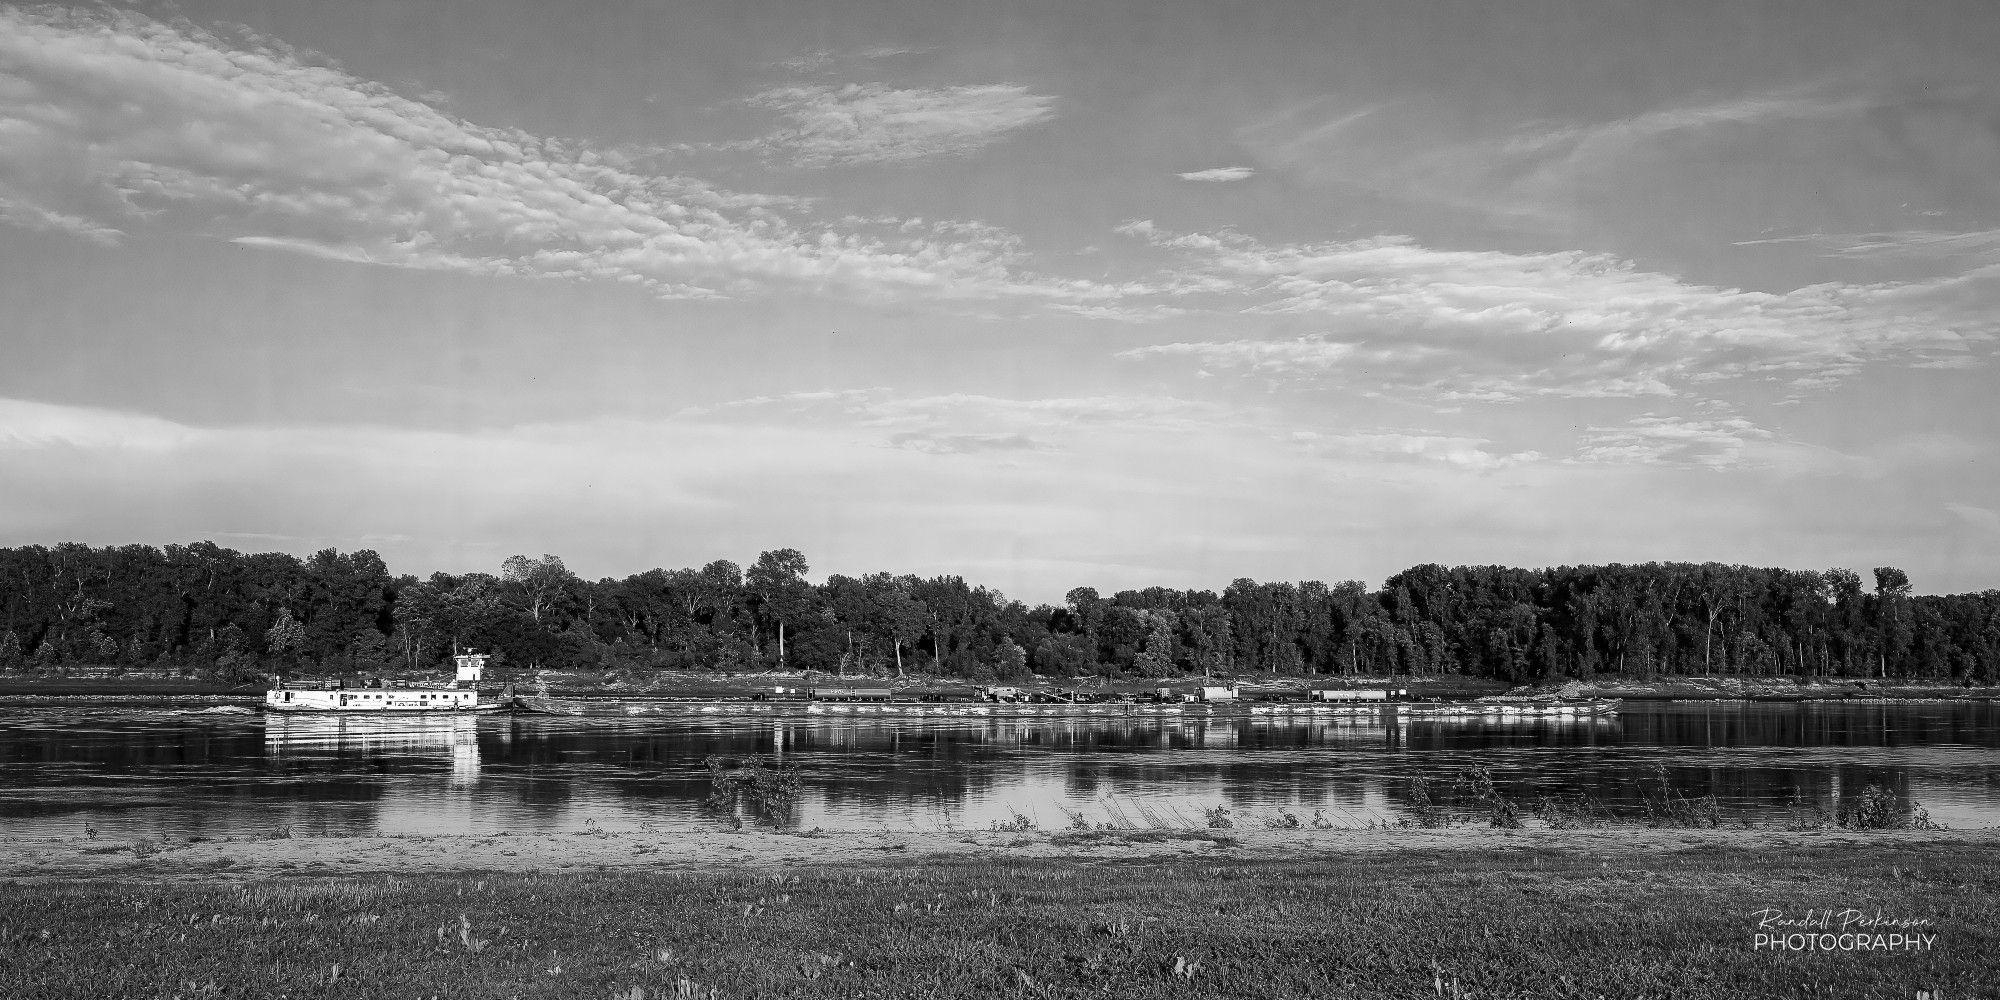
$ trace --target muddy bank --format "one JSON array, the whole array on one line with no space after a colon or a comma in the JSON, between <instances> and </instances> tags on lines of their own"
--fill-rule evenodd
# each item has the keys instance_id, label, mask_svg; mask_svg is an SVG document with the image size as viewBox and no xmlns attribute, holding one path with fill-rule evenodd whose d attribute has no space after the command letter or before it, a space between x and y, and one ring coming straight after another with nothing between
<instances>
[{"instance_id":1,"label":"muddy bank","mask_svg":"<svg viewBox=\"0 0 2000 1000\"><path fill-rule=\"evenodd\" d=\"M1572 680L1560 684L1525 686L1508 692L1517 695L1551 695L1569 698L1592 698L1603 697L1636 700L1713 700L1788 701L1980 701L2000 698L2000 688L1953 686L1931 682L1828 678L1791 678L1692 677L1651 680L1605 677L1588 680Z\"/></svg>"},{"instance_id":2,"label":"muddy bank","mask_svg":"<svg viewBox=\"0 0 2000 1000\"><path fill-rule=\"evenodd\" d=\"M1411 852L1481 852L1550 849L1616 856L1648 856L1707 849L1795 849L1890 844L1964 844L2000 847L2000 829L1924 831L1816 831L1616 828L1574 830L1414 829L1281 830L1261 829L1089 831L851 831L788 833L706 828L481 836L354 837L192 840L0 839L0 878L25 879L93 877L148 879L200 878L220 873L321 875L740 867L744 868L899 863L921 859L1041 858L1164 859L1206 856L1253 860L1299 860Z\"/></svg>"},{"instance_id":3,"label":"muddy bank","mask_svg":"<svg viewBox=\"0 0 2000 1000\"><path fill-rule=\"evenodd\" d=\"M1582 680L1514 687L1490 679L1466 677L1378 677L1278 676L1258 674L1215 678L1137 679L1035 677L1001 682L1028 692L1055 690L1142 695L1162 686L1185 689L1201 683L1237 684L1246 696L1297 695L1314 688L1399 688L1419 698L1468 699L1502 694L1652 700L2000 700L2000 687L1862 678L1735 677L1680 677L1649 680L1608 675ZM972 682L947 677L847 678L798 672L717 673L690 671L630 672L524 672L497 679L527 693L544 687L557 697L740 698L774 689L861 682L888 687L908 697L971 695ZM134 672L118 676L0 673L0 696L80 697L95 696L202 695L260 699L268 684L237 684L158 672ZM386 674L393 682L413 684L441 681L435 673Z\"/></svg>"}]
</instances>

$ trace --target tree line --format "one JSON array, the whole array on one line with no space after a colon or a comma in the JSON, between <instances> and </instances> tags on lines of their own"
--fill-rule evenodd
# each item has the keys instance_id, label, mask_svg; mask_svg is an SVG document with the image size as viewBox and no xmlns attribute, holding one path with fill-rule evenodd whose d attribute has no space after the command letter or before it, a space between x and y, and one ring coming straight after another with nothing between
<instances>
[{"instance_id":1,"label":"tree line","mask_svg":"<svg viewBox=\"0 0 2000 1000\"><path fill-rule=\"evenodd\" d=\"M957 576L831 575L814 584L805 557L792 548L764 552L746 568L731 561L589 581L570 572L556 555L510 557L495 573L393 575L375 551L244 554L205 541L187 545L94 547L73 543L0 549L0 669L113 666L211 671L239 677L284 670L368 672L439 667L457 647L476 647L513 666L576 669L743 671L782 668L861 674L1003 679L1037 674L1168 677L1256 672L1296 675L1463 675L1521 683L1598 675L1794 675L1992 682L2000 672L2000 592L1914 596L1908 575L1893 567L1874 568L1870 586L1853 570L1790 570L1719 564L1660 563L1546 568L1421 565L1397 574L1373 591L1361 582L1234 582L1220 592L1156 587L1106 594L1079 586L1059 605L1027 605Z\"/></svg>"}]
</instances>

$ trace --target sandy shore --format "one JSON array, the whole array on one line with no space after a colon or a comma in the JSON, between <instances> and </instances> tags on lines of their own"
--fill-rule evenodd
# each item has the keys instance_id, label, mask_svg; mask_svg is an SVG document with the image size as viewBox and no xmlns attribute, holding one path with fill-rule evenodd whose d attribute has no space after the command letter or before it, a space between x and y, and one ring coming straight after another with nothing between
<instances>
[{"instance_id":1,"label":"sandy shore","mask_svg":"<svg viewBox=\"0 0 2000 1000\"><path fill-rule=\"evenodd\" d=\"M920 859L993 858L1165 859L1204 856L1245 860L1267 860L1409 852L1557 850L1626 859L1704 849L1827 849L1860 844L1973 844L2000 848L2000 829L1877 832L1615 828L1576 830L1299 830L1125 831L1081 835L1060 833L835 831L809 835L702 828L642 832L406 837L329 837L181 842L0 838L0 878L22 880L107 877L140 880L282 875L409 874L420 873L907 864Z\"/></svg>"}]
</instances>

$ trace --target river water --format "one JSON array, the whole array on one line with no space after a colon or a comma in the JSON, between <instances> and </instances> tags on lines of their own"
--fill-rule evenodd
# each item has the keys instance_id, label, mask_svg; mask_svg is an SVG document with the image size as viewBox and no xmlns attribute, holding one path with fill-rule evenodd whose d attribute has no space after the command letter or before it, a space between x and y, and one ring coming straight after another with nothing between
<instances>
[{"instance_id":1,"label":"river water","mask_svg":"<svg viewBox=\"0 0 2000 1000\"><path fill-rule=\"evenodd\" d=\"M272 718L202 702L41 703L0 699L0 836L234 837L523 832L680 828L717 822L827 829L965 830L1029 820L1045 830L1083 823L1204 825L1210 810L1224 806L1238 825L1286 821L1352 826L1410 818L1418 777L1441 799L1466 767L1486 767L1501 794L1527 805L1545 797L1591 797L1612 813L1638 818L1661 777L1677 796L1715 796L1726 822L1785 823L1794 803L1822 803L1876 784L1954 828L2000 826L2000 707L1992 703L1822 704L1629 702L1608 720L1427 720L1381 713L1328 717L1140 717L821 715L801 711L575 718ZM787 807L721 802L705 760L713 755L798 768L797 792Z\"/></svg>"}]
</instances>

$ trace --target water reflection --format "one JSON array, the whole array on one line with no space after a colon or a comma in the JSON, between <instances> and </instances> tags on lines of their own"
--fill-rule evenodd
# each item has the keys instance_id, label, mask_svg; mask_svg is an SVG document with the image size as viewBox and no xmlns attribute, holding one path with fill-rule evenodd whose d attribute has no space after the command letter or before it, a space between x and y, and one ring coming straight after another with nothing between
<instances>
[{"instance_id":1,"label":"water reflection","mask_svg":"<svg viewBox=\"0 0 2000 1000\"><path fill-rule=\"evenodd\" d=\"M1679 795L1714 795L1726 816L1770 820L1791 801L1826 802L1870 784L1923 803L1937 820L1960 826L1994 826L2000 814L2000 716L1992 704L1894 705L1630 704L1616 719L1411 718L1392 712L1327 716L920 716L789 712L524 719L244 716L168 710L0 709L0 833L33 836L75 836L85 825L125 835L256 836L289 826L295 834L543 831L701 823L710 785L705 758L754 756L801 768L805 786L792 815L805 828L981 828L1025 814L1045 827L1083 821L1201 823L1205 810L1226 803L1243 823L1277 818L1279 809L1343 826L1410 816L1414 777L1445 783L1462 767L1485 766L1503 793L1527 805L1545 797L1590 796L1629 816L1644 810L1640 785L1663 777Z\"/></svg>"},{"instance_id":2,"label":"water reflection","mask_svg":"<svg viewBox=\"0 0 2000 1000\"><path fill-rule=\"evenodd\" d=\"M297 759L330 750L339 755L378 756L392 752L400 755L425 754L450 760L450 786L466 786L478 782L480 772L477 719L469 716L423 716L385 717L279 715L266 717L264 727L265 757L271 760Z\"/></svg>"}]
</instances>

